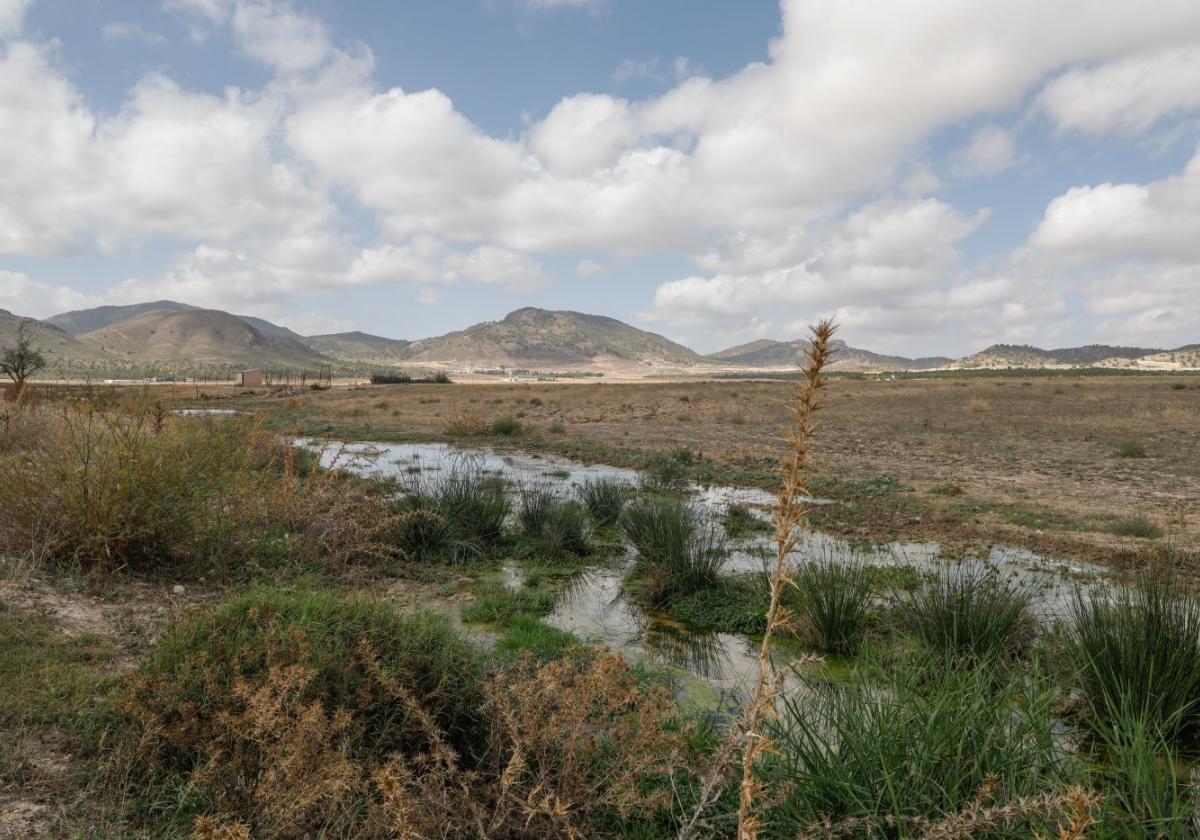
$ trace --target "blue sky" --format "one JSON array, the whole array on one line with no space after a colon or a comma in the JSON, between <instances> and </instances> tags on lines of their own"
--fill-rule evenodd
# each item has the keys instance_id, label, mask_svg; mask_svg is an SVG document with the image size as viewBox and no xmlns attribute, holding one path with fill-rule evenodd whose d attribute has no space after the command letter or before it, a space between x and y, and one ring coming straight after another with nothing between
<instances>
[{"instance_id":1,"label":"blue sky","mask_svg":"<svg viewBox=\"0 0 1200 840\"><path fill-rule=\"evenodd\" d=\"M73 308L167 297L267 317L307 333L357 329L407 339L437 334L530 305L605 313L709 351L760 337L793 338L815 318L834 316L854 345L915 355L970 352L996 340L1061 345L1094 342L1173 346L1200 340L1200 5L1163 0L1152 19L1137 2L1017 2L970 8L952 0L801 0L700 3L676 0L450 0L434 3L346 3L275 0L0 0L0 159L0 307L40 317Z\"/></svg>"}]
</instances>

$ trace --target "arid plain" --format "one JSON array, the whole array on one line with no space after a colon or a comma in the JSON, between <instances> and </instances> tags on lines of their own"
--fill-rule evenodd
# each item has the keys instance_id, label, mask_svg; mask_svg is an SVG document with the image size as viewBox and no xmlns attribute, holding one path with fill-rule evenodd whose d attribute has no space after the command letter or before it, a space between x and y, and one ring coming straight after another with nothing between
<instances>
[{"instance_id":1,"label":"arid plain","mask_svg":"<svg viewBox=\"0 0 1200 840\"><path fill-rule=\"evenodd\" d=\"M896 536L996 540L1071 555L1105 560L1141 554L1149 543L1165 541L1194 552L1200 539L1200 376L965 376L927 379L840 378L832 380L813 450L819 486L841 503L822 515L821 527L866 539ZM651 453L689 447L720 481L774 488L792 383L760 381L679 381L630 383L556 382L351 387L270 397L227 390L210 392L247 408L261 409L272 426L345 440L445 439L555 452L591 461L641 467ZM493 422L507 417L517 421L516 433L492 434Z\"/></svg>"}]
</instances>

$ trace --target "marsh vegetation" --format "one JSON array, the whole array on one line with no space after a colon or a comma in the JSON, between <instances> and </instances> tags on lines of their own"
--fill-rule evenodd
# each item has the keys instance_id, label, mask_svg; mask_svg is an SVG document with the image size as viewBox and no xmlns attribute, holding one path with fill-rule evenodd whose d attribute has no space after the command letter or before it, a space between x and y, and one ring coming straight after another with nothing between
<instances>
[{"instance_id":1,"label":"marsh vegetation","mask_svg":"<svg viewBox=\"0 0 1200 840\"><path fill-rule=\"evenodd\" d=\"M951 545L907 561L812 532L831 515L810 496L861 500L861 510L892 503L903 483L824 476L807 483L808 458L790 464L795 515L781 519L750 492L702 486L721 474L699 450L677 448L645 463L646 470L604 470L558 459L448 456L364 459L364 448L314 442L295 447L255 415L178 417L148 396L74 393L53 400L31 393L6 407L0 442L0 646L0 805L31 836L234 838L360 837L735 836L739 824L764 837L1192 837L1198 828L1194 774L1200 729L1200 610L1177 548L1164 544L1157 564L1134 576L1007 563L977 546ZM615 651L564 619L579 591L610 581L599 607L619 617L630 643ZM738 682L722 684L696 663L709 656L736 658ZM771 750L749 750L748 733Z\"/></svg>"}]
</instances>

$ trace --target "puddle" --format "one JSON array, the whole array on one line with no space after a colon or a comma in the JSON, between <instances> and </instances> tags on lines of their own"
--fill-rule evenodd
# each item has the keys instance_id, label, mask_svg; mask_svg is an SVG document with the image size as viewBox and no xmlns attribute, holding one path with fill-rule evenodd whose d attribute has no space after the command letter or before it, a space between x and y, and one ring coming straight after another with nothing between
<instances>
[{"instance_id":1,"label":"puddle","mask_svg":"<svg viewBox=\"0 0 1200 840\"><path fill-rule=\"evenodd\" d=\"M232 416L246 413L233 409L200 409L190 408L188 409L177 409L170 412L174 415L179 416Z\"/></svg>"},{"instance_id":2,"label":"puddle","mask_svg":"<svg viewBox=\"0 0 1200 840\"><path fill-rule=\"evenodd\" d=\"M742 636L716 633L694 634L668 618L651 614L625 597L621 585L634 559L630 554L608 565L590 569L570 579L547 623L626 654L631 660L646 660L690 677L710 692L709 705L734 706L745 696L757 671L758 643ZM296 443L320 451L322 463L371 477L401 479L428 473L448 472L464 464L503 476L517 486L537 485L562 495L573 494L575 486L596 477L638 485L640 471L601 464L585 464L558 456L457 447L438 443L336 443L302 438ZM1058 617L1080 579L1102 577L1103 568L1079 563L1058 563L1026 550L994 546L984 555L961 562L987 565L1006 579L1028 587L1035 593L1033 610L1044 618ZM797 558L857 559L872 566L912 567L917 573L931 573L948 563L937 543L891 543L863 547L820 533L804 532L797 551ZM732 504L748 505L755 516L768 519L765 509L775 498L769 493L755 488L711 486L695 487L690 499L716 519ZM774 549L767 534L736 542L724 571L735 574L762 572L773 559ZM519 567L504 566L501 579L507 586L522 587L525 578ZM776 666L783 669L793 658L783 645L772 654ZM697 685L682 688L694 697Z\"/></svg>"}]
</instances>

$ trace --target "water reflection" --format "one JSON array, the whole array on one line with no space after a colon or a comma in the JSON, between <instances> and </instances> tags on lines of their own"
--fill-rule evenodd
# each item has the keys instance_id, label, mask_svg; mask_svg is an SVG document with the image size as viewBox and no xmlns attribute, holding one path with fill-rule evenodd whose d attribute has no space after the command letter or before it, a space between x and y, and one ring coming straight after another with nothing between
<instances>
[{"instance_id":1,"label":"water reflection","mask_svg":"<svg viewBox=\"0 0 1200 840\"><path fill-rule=\"evenodd\" d=\"M625 654L633 660L642 659L698 677L720 696L735 702L746 693L757 670L757 644L737 635L692 632L665 617L649 614L625 594L623 584L634 559L628 554L614 563L580 572L566 579L547 623ZM574 494L576 486L591 479L609 479L637 486L640 474L635 470L599 464L586 464L555 456L466 448L437 443L362 443L340 444L301 439L298 443L320 452L322 463L368 476L421 484L469 469L501 475L515 488L535 486L560 495ZM1035 590L1034 611L1046 617L1058 615L1080 578L1101 576L1101 567L1051 562L1031 551L993 546L985 555L957 562L985 564L1009 581ZM794 560L819 559L856 560L873 567L894 567L900 575L928 575L945 566L948 560L937 543L890 543L862 546L819 533L803 532ZM716 519L732 505L744 505L764 520L773 496L759 489L714 486L693 488L692 500ZM732 574L762 574L775 553L768 535L760 534L735 542L725 572ZM516 566L506 566L501 579L511 587L524 586L524 575ZM772 653L774 666L785 671L794 658L781 648ZM546 473L569 473L569 479L549 481Z\"/></svg>"}]
</instances>

